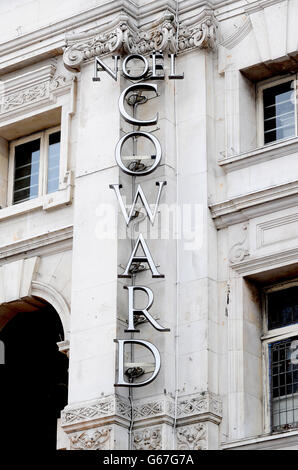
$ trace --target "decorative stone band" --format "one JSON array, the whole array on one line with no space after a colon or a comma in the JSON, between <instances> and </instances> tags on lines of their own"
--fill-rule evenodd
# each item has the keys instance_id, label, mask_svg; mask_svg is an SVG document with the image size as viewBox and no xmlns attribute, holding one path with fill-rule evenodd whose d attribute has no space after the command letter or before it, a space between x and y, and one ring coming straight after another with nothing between
<instances>
[{"instance_id":1,"label":"decorative stone band","mask_svg":"<svg viewBox=\"0 0 298 470\"><path fill-rule=\"evenodd\" d=\"M127 54L136 53L144 55L156 50L161 50L165 52L175 53L184 52L196 48L204 48L210 50L214 49L216 44L216 31L217 27L214 15L212 10L208 9L203 11L200 15L179 25L177 39L177 25L174 14L168 12L161 17L160 20L155 22L153 27L147 29L139 30L132 20L126 15L120 15L117 20L107 26L101 27L85 33L66 35L66 42L67 45L64 52L64 63L67 69L74 71L79 71L82 64L97 56L104 56L112 53L117 54Z\"/></svg>"},{"instance_id":2,"label":"decorative stone band","mask_svg":"<svg viewBox=\"0 0 298 470\"><path fill-rule=\"evenodd\" d=\"M132 416L135 426L152 425L160 423L164 423L173 424L175 417L179 425L207 420L216 424L220 424L222 413L222 407L220 398L216 395L209 392L203 392L198 394L187 395L178 399L176 411L175 408L175 403L173 398L165 395L159 396L150 401L142 399L134 402L132 411L129 401L124 398L117 395L112 395L92 401L68 406L63 410L61 420L63 429L67 432L81 427L82 424L93 427L95 422L98 424L103 423L117 423L128 427Z\"/></svg>"},{"instance_id":3,"label":"decorative stone band","mask_svg":"<svg viewBox=\"0 0 298 470\"><path fill-rule=\"evenodd\" d=\"M84 424L84 427L94 427L95 423L100 424L107 423L116 423L128 427L131 417L131 407L128 401L123 398L116 395L109 395L109 396L88 402L81 403L78 405L69 405L62 411L61 418L62 427L66 432L70 432L76 429L80 429Z\"/></svg>"},{"instance_id":4,"label":"decorative stone band","mask_svg":"<svg viewBox=\"0 0 298 470\"><path fill-rule=\"evenodd\" d=\"M135 450L150 450L169 449L173 446L179 450L203 450L208 448L208 426L213 426L221 423L222 409L221 399L216 395L208 392L203 392L198 394L189 395L178 398L176 409L173 397L162 395L158 396L153 400L136 400L133 404L133 409L125 398L116 395L112 395L93 401L67 406L62 413L62 427L69 436L70 444L70 449L97 450L119 448L119 444L115 447L115 442L126 442L128 437L127 431L133 419L132 445ZM175 445L173 439L173 426L176 421Z\"/></svg>"},{"instance_id":5,"label":"decorative stone band","mask_svg":"<svg viewBox=\"0 0 298 470\"><path fill-rule=\"evenodd\" d=\"M21 112L30 111L36 107L40 107L42 104L47 105L55 101L58 95L68 92L72 85L73 81L73 76L67 77L56 73L56 67L53 63L32 71L1 82L0 91L0 122L4 121Z\"/></svg>"}]
</instances>

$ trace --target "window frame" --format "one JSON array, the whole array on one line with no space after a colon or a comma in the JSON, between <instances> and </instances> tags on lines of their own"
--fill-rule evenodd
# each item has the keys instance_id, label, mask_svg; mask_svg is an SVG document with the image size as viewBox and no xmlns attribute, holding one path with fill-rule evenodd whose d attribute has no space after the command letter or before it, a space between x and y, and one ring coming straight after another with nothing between
<instances>
[{"instance_id":1,"label":"window frame","mask_svg":"<svg viewBox=\"0 0 298 470\"><path fill-rule=\"evenodd\" d=\"M288 74L285 76L276 78L275 80L269 79L263 81L257 84L257 118L258 122L257 131L257 142L258 148L266 147L272 145L287 141L298 137L298 113L297 98L294 105L295 107L295 135L290 137L273 141L266 144L264 136L264 112L263 91L267 89L272 88L279 85L287 82L294 81L295 85L293 91L297 97L298 86L297 88L298 73L294 74Z\"/></svg>"},{"instance_id":2,"label":"window frame","mask_svg":"<svg viewBox=\"0 0 298 470\"><path fill-rule=\"evenodd\" d=\"M270 286L263 289L262 301L263 321L263 335L261 336L262 348L262 358L263 380L263 391L264 389L263 398L263 412L264 432L269 434L275 434L280 432L273 430L272 421L271 399L270 376L269 349L269 344L289 338L298 336L298 323L284 327L268 330L268 294L286 289L292 287L298 287L298 278ZM292 430L297 431L298 427Z\"/></svg>"},{"instance_id":3,"label":"window frame","mask_svg":"<svg viewBox=\"0 0 298 470\"><path fill-rule=\"evenodd\" d=\"M60 131L60 144L59 175L59 183L57 192L60 188L61 153L61 125L59 125L54 127L37 132L14 140L9 143L9 154L8 177L7 200L7 207L16 206L47 195L48 163L49 136L54 133ZM40 138L40 147L39 170L39 176L38 183L39 181L38 196L15 204L13 202L14 184L15 162L15 147L17 146Z\"/></svg>"}]
</instances>

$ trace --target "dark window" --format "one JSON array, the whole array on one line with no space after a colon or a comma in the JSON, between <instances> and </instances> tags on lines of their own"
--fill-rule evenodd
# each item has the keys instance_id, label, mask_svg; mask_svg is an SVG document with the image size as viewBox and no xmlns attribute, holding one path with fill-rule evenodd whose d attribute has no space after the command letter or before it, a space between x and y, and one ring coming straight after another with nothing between
<instances>
[{"instance_id":1,"label":"dark window","mask_svg":"<svg viewBox=\"0 0 298 470\"><path fill-rule=\"evenodd\" d=\"M60 153L60 131L49 135L48 161L48 172L47 191L49 194L59 189L59 175Z\"/></svg>"},{"instance_id":2,"label":"dark window","mask_svg":"<svg viewBox=\"0 0 298 470\"><path fill-rule=\"evenodd\" d=\"M15 204L37 197L39 190L39 173L40 151L40 139L38 139L19 145L15 146L15 162L14 179L13 202Z\"/></svg>"},{"instance_id":3,"label":"dark window","mask_svg":"<svg viewBox=\"0 0 298 470\"><path fill-rule=\"evenodd\" d=\"M274 292L268 294L268 330L272 329L284 327L293 324L298 323L298 286Z\"/></svg>"},{"instance_id":4,"label":"dark window","mask_svg":"<svg viewBox=\"0 0 298 470\"><path fill-rule=\"evenodd\" d=\"M279 140L295 136L295 105L293 100L294 86L293 80L285 83L263 90L264 114L264 143L267 144Z\"/></svg>"},{"instance_id":5,"label":"dark window","mask_svg":"<svg viewBox=\"0 0 298 470\"><path fill-rule=\"evenodd\" d=\"M297 336L269 344L270 378L271 400L271 409L272 431L281 431L298 427L298 340Z\"/></svg>"}]
</instances>

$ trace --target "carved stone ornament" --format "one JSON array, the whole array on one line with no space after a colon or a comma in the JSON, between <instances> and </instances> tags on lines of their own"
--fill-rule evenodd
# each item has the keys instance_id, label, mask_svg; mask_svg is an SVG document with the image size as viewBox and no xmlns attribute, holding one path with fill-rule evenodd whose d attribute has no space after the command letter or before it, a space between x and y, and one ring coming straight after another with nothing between
<instances>
[{"instance_id":1,"label":"carved stone ornament","mask_svg":"<svg viewBox=\"0 0 298 470\"><path fill-rule=\"evenodd\" d=\"M249 227L248 223L244 223L242 227L242 235L241 240L233 245L230 250L229 255L229 260L231 264L237 263L243 261L245 257L249 255L249 252L247 244L248 234L248 227Z\"/></svg>"},{"instance_id":2,"label":"carved stone ornament","mask_svg":"<svg viewBox=\"0 0 298 470\"><path fill-rule=\"evenodd\" d=\"M86 427L91 428L98 429L100 425L105 427L116 423L128 428L133 413L133 421L138 429L134 429L133 440L135 449L157 449L162 447L162 423L173 424L176 417L178 429L182 429L191 422L196 421L203 421L207 420L216 424L221 423L222 411L222 405L220 397L208 391L184 396L178 398L176 408L174 398L168 395L162 395L150 400L146 399L135 400L132 411L128 400L117 395L110 395L93 401L67 406L61 413L61 424L63 429L70 437L75 435L76 438L83 433Z\"/></svg>"},{"instance_id":3,"label":"carved stone ornament","mask_svg":"<svg viewBox=\"0 0 298 470\"><path fill-rule=\"evenodd\" d=\"M216 30L217 26L214 17L213 13L210 9L210 11L205 11L200 20L193 25L182 24L179 31L178 44L178 52L180 52L194 48L210 49L211 50L215 48L216 44Z\"/></svg>"},{"instance_id":4,"label":"carved stone ornament","mask_svg":"<svg viewBox=\"0 0 298 470\"><path fill-rule=\"evenodd\" d=\"M213 394L209 392L203 392L200 394L192 395L184 397L178 400L177 413L177 418L182 418L190 416L197 415L204 413L211 413L215 415L220 419L222 415L222 405L221 401L218 396Z\"/></svg>"},{"instance_id":5,"label":"carved stone ornament","mask_svg":"<svg viewBox=\"0 0 298 470\"><path fill-rule=\"evenodd\" d=\"M67 34L66 39L66 46L63 57L66 68L72 71L80 71L81 64L97 56L103 56L111 54L130 54L135 53L144 55L156 50L172 53L181 52L198 47L198 48L213 49L216 43L216 24L212 10L205 10L198 17L191 21L186 22L179 25L177 39L177 25L174 13L166 12L158 21L154 22L154 27L139 30L127 15L120 15L116 21L109 25L109 29L106 30L102 27L84 33L76 34Z\"/></svg>"},{"instance_id":6,"label":"carved stone ornament","mask_svg":"<svg viewBox=\"0 0 298 470\"><path fill-rule=\"evenodd\" d=\"M16 113L24 109L31 108L38 105L40 103L47 103L53 101L55 93L69 88L73 81L73 77L67 78L66 76L56 73L56 66L52 63L48 65L24 74L15 76L14 78L1 82L0 91L0 119L4 119L9 115Z\"/></svg>"},{"instance_id":7,"label":"carved stone ornament","mask_svg":"<svg viewBox=\"0 0 298 470\"><path fill-rule=\"evenodd\" d=\"M76 433L70 436L70 446L71 450L109 450L109 443L111 432L111 428L102 427L97 429L92 429L81 432Z\"/></svg>"},{"instance_id":8,"label":"carved stone ornament","mask_svg":"<svg viewBox=\"0 0 298 470\"><path fill-rule=\"evenodd\" d=\"M150 427L146 429L134 432L133 435L133 446L135 450L160 450L162 447L162 431L161 427Z\"/></svg>"},{"instance_id":9,"label":"carved stone ornament","mask_svg":"<svg viewBox=\"0 0 298 470\"><path fill-rule=\"evenodd\" d=\"M177 428L177 450L207 450L207 427L206 423L200 423L193 425L185 426Z\"/></svg>"},{"instance_id":10,"label":"carved stone ornament","mask_svg":"<svg viewBox=\"0 0 298 470\"><path fill-rule=\"evenodd\" d=\"M106 417L114 415L118 415L124 418L130 419L131 411L130 404L121 398L120 397L111 395L97 400L93 402L84 404L74 407L68 407L64 410L63 410L61 415L63 424L66 425L88 421Z\"/></svg>"}]
</instances>

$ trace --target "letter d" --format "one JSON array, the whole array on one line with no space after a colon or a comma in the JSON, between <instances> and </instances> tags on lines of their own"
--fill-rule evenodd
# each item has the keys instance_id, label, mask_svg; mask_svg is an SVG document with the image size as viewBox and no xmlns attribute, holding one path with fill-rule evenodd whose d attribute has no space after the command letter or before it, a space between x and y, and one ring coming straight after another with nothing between
<instances>
[{"instance_id":1,"label":"letter d","mask_svg":"<svg viewBox=\"0 0 298 470\"><path fill-rule=\"evenodd\" d=\"M138 387L142 386L147 385L153 381L157 376L160 370L161 361L160 358L160 354L158 350L152 343L142 340L129 339L127 340L121 340L115 339L114 342L118 343L118 379L114 386L116 387L120 386L131 387ZM151 377L145 381L134 383L129 383L124 380L124 348L125 344L138 344L150 350L154 357L155 361L155 368L153 373Z\"/></svg>"}]
</instances>

